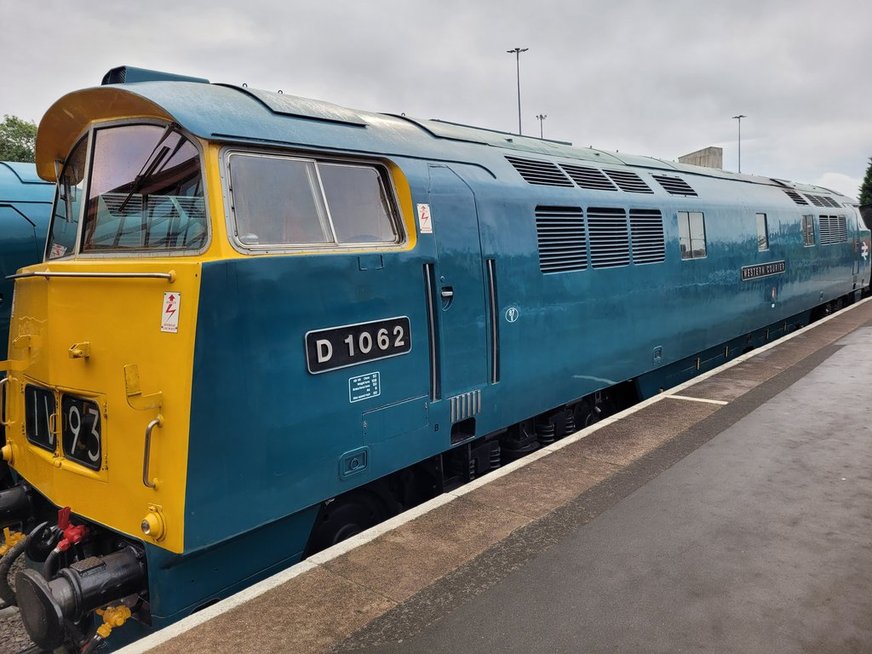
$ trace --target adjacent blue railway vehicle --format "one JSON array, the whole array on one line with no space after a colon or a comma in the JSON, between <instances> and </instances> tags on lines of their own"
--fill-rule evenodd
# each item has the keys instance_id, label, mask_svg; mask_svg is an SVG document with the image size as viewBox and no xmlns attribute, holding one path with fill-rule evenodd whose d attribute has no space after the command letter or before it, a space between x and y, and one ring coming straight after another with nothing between
<instances>
[{"instance_id":1,"label":"adjacent blue railway vehicle","mask_svg":"<svg viewBox=\"0 0 872 654\"><path fill-rule=\"evenodd\" d=\"M0 162L0 349L5 360L9 329L10 312L12 304L13 282L8 276L13 275L19 268L41 261L51 209L54 186L37 177L35 165L31 163ZM6 464L2 463L0 467L0 488L6 488L11 482ZM0 442L5 443L5 435L0 431Z\"/></svg>"},{"instance_id":2,"label":"adjacent blue railway vehicle","mask_svg":"<svg viewBox=\"0 0 872 654\"><path fill-rule=\"evenodd\" d=\"M58 197L43 262L17 274L6 406L9 439L2 453L25 482L28 526L27 556L46 563L16 575L16 596L27 631L44 648L95 643L131 614L147 630L162 627L401 510L555 440L638 397L647 397L857 298L869 284L868 236L850 199L823 188L619 154L437 121L363 112L272 92L118 68L102 87L70 93L50 108L38 129L39 175L57 181ZM108 608L112 623L97 628L94 611Z\"/></svg>"},{"instance_id":3,"label":"adjacent blue railway vehicle","mask_svg":"<svg viewBox=\"0 0 872 654\"><path fill-rule=\"evenodd\" d=\"M4 359L8 340L9 318L12 302L13 280L7 279L20 268L42 260L46 233L51 213L54 185L37 177L35 165L31 163L5 162L0 161L0 276L0 343Z\"/></svg>"}]
</instances>

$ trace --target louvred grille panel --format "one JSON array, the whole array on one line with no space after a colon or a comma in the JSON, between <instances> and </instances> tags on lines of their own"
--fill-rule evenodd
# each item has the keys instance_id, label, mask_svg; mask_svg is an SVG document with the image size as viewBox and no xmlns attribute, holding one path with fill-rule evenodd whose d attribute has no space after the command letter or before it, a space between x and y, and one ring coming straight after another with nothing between
<instances>
[{"instance_id":1,"label":"louvred grille panel","mask_svg":"<svg viewBox=\"0 0 872 654\"><path fill-rule=\"evenodd\" d=\"M659 210L631 209L630 214L631 239L632 245L633 262L637 264L662 262L665 258L665 244L662 215Z\"/></svg>"},{"instance_id":2,"label":"louvred grille panel","mask_svg":"<svg viewBox=\"0 0 872 654\"><path fill-rule=\"evenodd\" d=\"M516 157L506 156L506 158L521 176L524 179L531 184L564 187L573 187L573 183L561 170L556 164L547 161L527 159Z\"/></svg>"},{"instance_id":3,"label":"louvred grille panel","mask_svg":"<svg viewBox=\"0 0 872 654\"><path fill-rule=\"evenodd\" d=\"M582 270L587 267L587 252L585 228L582 209L577 207L556 207L538 206L535 211L540 270L544 273L552 273Z\"/></svg>"},{"instance_id":4,"label":"louvred grille panel","mask_svg":"<svg viewBox=\"0 0 872 654\"><path fill-rule=\"evenodd\" d=\"M626 214L623 209L605 208L590 208L588 212L588 223L590 247L591 268L597 268L614 267L628 265L630 261L628 227Z\"/></svg>"}]
</instances>

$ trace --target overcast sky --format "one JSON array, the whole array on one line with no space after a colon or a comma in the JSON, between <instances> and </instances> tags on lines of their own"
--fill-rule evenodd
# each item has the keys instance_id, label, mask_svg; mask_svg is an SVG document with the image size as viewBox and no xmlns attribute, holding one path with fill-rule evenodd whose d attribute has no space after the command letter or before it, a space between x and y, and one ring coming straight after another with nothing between
<instances>
[{"instance_id":1,"label":"overcast sky","mask_svg":"<svg viewBox=\"0 0 872 654\"><path fill-rule=\"evenodd\" d=\"M447 120L507 131L517 130L516 69L511 47L530 48L521 57L522 116L524 133L539 134L538 114L546 114L544 136L582 145L671 159L709 145L723 146L725 169L737 169L737 113L749 116L742 121L742 170L746 172L821 184L855 197L872 152L872 2L868 0L560 0L550 1L445 0L426 2L391 0L326 1L212 0L0 0L0 112L38 121L52 102L68 91L98 84L107 69L124 64L166 70L326 100L356 108Z\"/></svg>"}]
</instances>

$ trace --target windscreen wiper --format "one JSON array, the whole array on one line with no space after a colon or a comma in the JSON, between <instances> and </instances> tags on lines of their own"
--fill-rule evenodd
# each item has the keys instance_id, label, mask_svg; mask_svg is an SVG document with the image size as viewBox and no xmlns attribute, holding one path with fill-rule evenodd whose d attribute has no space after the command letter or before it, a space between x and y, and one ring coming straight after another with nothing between
<instances>
[{"instance_id":1,"label":"windscreen wiper","mask_svg":"<svg viewBox=\"0 0 872 654\"><path fill-rule=\"evenodd\" d=\"M171 133L176 131L176 126L173 124L168 124L162 135L148 156L131 184L131 189L122 202L119 207L119 213L123 211L135 193L142 188L144 181L152 175L159 164L168 157L166 155L170 152L170 148L166 146L160 147ZM160 150L159 154L154 156Z\"/></svg>"}]
</instances>

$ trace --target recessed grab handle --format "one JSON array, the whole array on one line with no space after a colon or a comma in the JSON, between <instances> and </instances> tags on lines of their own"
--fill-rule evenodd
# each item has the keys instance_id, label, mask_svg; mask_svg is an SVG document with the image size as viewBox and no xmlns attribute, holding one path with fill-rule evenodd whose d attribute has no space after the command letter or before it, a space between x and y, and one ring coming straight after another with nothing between
<instances>
[{"instance_id":1,"label":"recessed grab handle","mask_svg":"<svg viewBox=\"0 0 872 654\"><path fill-rule=\"evenodd\" d=\"M442 302L442 306L443 310L448 309L451 304L453 300L454 294L453 287L449 286L443 286L441 289L440 294Z\"/></svg>"},{"instance_id":2,"label":"recessed grab handle","mask_svg":"<svg viewBox=\"0 0 872 654\"><path fill-rule=\"evenodd\" d=\"M151 442L153 430L157 427L162 427L163 423L163 417L160 415L148 423L145 432L145 438L143 464L143 472L142 481L145 486L152 489L156 488L156 480L151 480L149 475Z\"/></svg>"}]
</instances>

